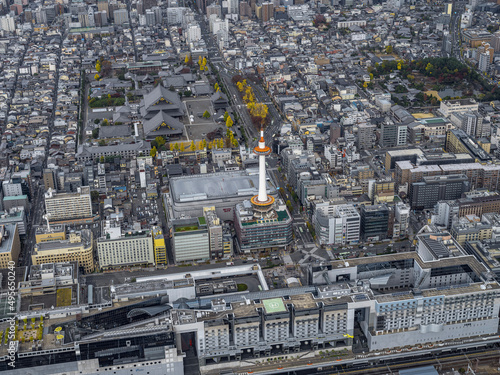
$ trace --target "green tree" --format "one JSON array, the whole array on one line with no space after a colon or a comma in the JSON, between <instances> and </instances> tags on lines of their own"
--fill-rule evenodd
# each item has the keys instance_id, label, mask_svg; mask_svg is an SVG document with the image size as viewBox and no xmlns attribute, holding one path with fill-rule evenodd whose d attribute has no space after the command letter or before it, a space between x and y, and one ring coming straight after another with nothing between
<instances>
[{"instance_id":1,"label":"green tree","mask_svg":"<svg viewBox=\"0 0 500 375\"><path fill-rule=\"evenodd\" d=\"M179 146L177 142L174 144L174 149L177 150L179 150Z\"/></svg>"},{"instance_id":2,"label":"green tree","mask_svg":"<svg viewBox=\"0 0 500 375\"><path fill-rule=\"evenodd\" d=\"M93 129L92 133L92 137L93 139L97 139L99 135L99 128L94 128L96 129Z\"/></svg>"},{"instance_id":3,"label":"green tree","mask_svg":"<svg viewBox=\"0 0 500 375\"><path fill-rule=\"evenodd\" d=\"M156 157L157 151L156 147L154 146L153 146L150 151L150 156L152 157Z\"/></svg>"},{"instance_id":4,"label":"green tree","mask_svg":"<svg viewBox=\"0 0 500 375\"><path fill-rule=\"evenodd\" d=\"M203 114L203 117L207 119L210 118L210 114L207 109Z\"/></svg>"},{"instance_id":5,"label":"green tree","mask_svg":"<svg viewBox=\"0 0 500 375\"><path fill-rule=\"evenodd\" d=\"M387 49L385 49L387 54L391 54L393 51L393 47L390 45L385 48Z\"/></svg>"}]
</instances>

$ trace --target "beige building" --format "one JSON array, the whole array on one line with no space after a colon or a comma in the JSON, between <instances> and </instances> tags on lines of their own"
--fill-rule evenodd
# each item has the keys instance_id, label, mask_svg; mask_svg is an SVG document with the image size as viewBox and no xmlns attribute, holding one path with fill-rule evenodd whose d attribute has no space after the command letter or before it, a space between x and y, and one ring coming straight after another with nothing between
<instances>
[{"instance_id":1,"label":"beige building","mask_svg":"<svg viewBox=\"0 0 500 375\"><path fill-rule=\"evenodd\" d=\"M32 264L37 265L47 263L56 263L77 261L87 274L88 273L94 271L95 267L93 252L93 236L91 230L85 229L78 233L70 233L68 240L60 240L41 242L36 244L32 255Z\"/></svg>"},{"instance_id":2,"label":"beige building","mask_svg":"<svg viewBox=\"0 0 500 375\"><path fill-rule=\"evenodd\" d=\"M77 193L56 193L50 189L45 195L45 208L50 221L60 221L78 219L88 218L92 217L92 205L91 200L90 187L86 186L79 187Z\"/></svg>"},{"instance_id":3,"label":"beige building","mask_svg":"<svg viewBox=\"0 0 500 375\"><path fill-rule=\"evenodd\" d=\"M35 242L37 243L49 241L66 240L65 225L51 225L49 229L45 224L36 228L35 235Z\"/></svg>"},{"instance_id":4,"label":"beige building","mask_svg":"<svg viewBox=\"0 0 500 375\"><path fill-rule=\"evenodd\" d=\"M16 267L21 249L18 226L16 222L7 224L0 225L0 269L8 268L10 262L15 262Z\"/></svg>"},{"instance_id":5,"label":"beige building","mask_svg":"<svg viewBox=\"0 0 500 375\"><path fill-rule=\"evenodd\" d=\"M118 267L140 265L155 265L153 238L149 231L130 231L122 233L121 227L109 227L104 229L104 236L97 240L97 249L100 269L106 269Z\"/></svg>"}]
</instances>

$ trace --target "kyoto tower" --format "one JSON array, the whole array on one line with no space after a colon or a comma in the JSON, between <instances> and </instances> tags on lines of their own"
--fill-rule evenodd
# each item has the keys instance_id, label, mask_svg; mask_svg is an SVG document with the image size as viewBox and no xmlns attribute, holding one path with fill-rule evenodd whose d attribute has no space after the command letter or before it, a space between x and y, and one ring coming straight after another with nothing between
<instances>
[{"instance_id":1,"label":"kyoto tower","mask_svg":"<svg viewBox=\"0 0 500 375\"><path fill-rule=\"evenodd\" d=\"M269 217L273 215L272 207L275 200L272 196L267 196L266 181L266 170L265 157L271 153L271 149L265 145L264 134L263 128L261 129L261 136L258 145L254 149L254 153L259 156L259 186L258 195L253 196L251 200L254 210L254 215L258 217L263 218Z\"/></svg>"}]
</instances>

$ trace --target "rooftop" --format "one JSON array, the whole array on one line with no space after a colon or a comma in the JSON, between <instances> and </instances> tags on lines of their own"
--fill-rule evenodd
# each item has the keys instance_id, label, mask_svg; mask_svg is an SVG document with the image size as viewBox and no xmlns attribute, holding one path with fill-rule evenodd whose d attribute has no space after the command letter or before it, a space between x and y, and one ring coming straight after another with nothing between
<instances>
[{"instance_id":1,"label":"rooftop","mask_svg":"<svg viewBox=\"0 0 500 375\"><path fill-rule=\"evenodd\" d=\"M203 174L179 177L175 177L170 180L171 194L175 202L199 201L200 200L235 197L236 196L246 197L258 194L258 174L251 175L246 171L237 171L235 172L225 172L209 174ZM273 190L269 182L268 182L267 191Z\"/></svg>"}]
</instances>

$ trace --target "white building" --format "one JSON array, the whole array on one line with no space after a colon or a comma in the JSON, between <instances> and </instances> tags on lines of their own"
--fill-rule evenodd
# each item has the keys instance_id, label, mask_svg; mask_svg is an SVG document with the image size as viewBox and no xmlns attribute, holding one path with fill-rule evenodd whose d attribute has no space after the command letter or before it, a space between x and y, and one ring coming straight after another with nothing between
<instances>
[{"instance_id":1,"label":"white building","mask_svg":"<svg viewBox=\"0 0 500 375\"><path fill-rule=\"evenodd\" d=\"M0 28L4 31L10 32L14 32L16 28L15 26L15 22L14 17L13 17L10 15L5 15L7 16L0 17Z\"/></svg>"},{"instance_id":2,"label":"white building","mask_svg":"<svg viewBox=\"0 0 500 375\"><path fill-rule=\"evenodd\" d=\"M183 20L183 16L187 8L181 7L175 7L169 8L171 7L167 8L167 22L170 26L171 25L181 24Z\"/></svg>"},{"instance_id":3,"label":"white building","mask_svg":"<svg viewBox=\"0 0 500 375\"><path fill-rule=\"evenodd\" d=\"M316 233L320 244L350 244L359 242L360 234L360 214L352 204L335 205L328 202L316 204L316 210L314 214Z\"/></svg>"},{"instance_id":4,"label":"white building","mask_svg":"<svg viewBox=\"0 0 500 375\"><path fill-rule=\"evenodd\" d=\"M405 237L408 231L409 222L410 214L410 207L402 202L400 202L395 205L395 217L396 221L399 226L399 233L400 237Z\"/></svg>"},{"instance_id":5,"label":"white building","mask_svg":"<svg viewBox=\"0 0 500 375\"><path fill-rule=\"evenodd\" d=\"M197 24L189 24L187 28L187 41L190 43L197 41L199 41L201 38L201 29L199 25Z\"/></svg>"},{"instance_id":6,"label":"white building","mask_svg":"<svg viewBox=\"0 0 500 375\"><path fill-rule=\"evenodd\" d=\"M205 217L201 217L197 218L176 220L173 222L172 239L172 243L175 263L197 261L210 259L210 241L208 228Z\"/></svg>"}]
</instances>

